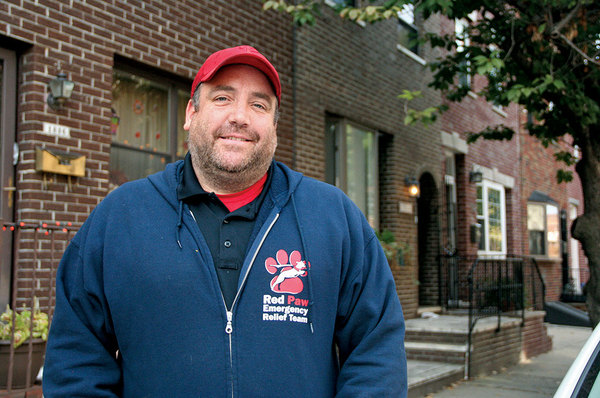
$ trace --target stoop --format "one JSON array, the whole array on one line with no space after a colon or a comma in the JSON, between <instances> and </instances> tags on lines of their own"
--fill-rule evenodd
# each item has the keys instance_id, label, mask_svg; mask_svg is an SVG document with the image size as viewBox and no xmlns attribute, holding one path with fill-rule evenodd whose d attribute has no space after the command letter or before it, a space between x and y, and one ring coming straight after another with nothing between
<instances>
[{"instance_id":1,"label":"stoop","mask_svg":"<svg viewBox=\"0 0 600 398\"><path fill-rule=\"evenodd\" d=\"M408 396L412 398L422 397L430 393L438 391L465 377L467 358L467 336L466 319L462 317L451 317L441 316L427 319L419 318L406 321L406 330L405 347L408 363Z\"/></svg>"},{"instance_id":2,"label":"stoop","mask_svg":"<svg viewBox=\"0 0 600 398\"><path fill-rule=\"evenodd\" d=\"M423 397L428 394L442 389L463 378L464 374L464 365L453 364L440 362L412 360L410 358L407 362L408 370L408 398L414 398Z\"/></svg>"}]
</instances>

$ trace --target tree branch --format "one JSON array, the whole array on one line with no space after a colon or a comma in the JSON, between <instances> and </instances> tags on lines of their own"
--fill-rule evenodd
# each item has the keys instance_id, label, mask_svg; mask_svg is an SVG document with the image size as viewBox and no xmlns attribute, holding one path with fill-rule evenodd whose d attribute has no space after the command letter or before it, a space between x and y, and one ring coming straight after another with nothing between
<instances>
[{"instance_id":1,"label":"tree branch","mask_svg":"<svg viewBox=\"0 0 600 398\"><path fill-rule=\"evenodd\" d=\"M514 48L516 43L514 35L514 28L515 22L514 17L511 21L511 44L509 49L506 53L503 59L503 61L506 61L508 59L512 52Z\"/></svg>"},{"instance_id":2,"label":"tree branch","mask_svg":"<svg viewBox=\"0 0 600 398\"><path fill-rule=\"evenodd\" d=\"M577 12L581 6L581 0L579 0L574 8L568 13L566 17L556 24L552 30L551 35L560 35L560 31L574 16Z\"/></svg>"},{"instance_id":3,"label":"tree branch","mask_svg":"<svg viewBox=\"0 0 600 398\"><path fill-rule=\"evenodd\" d=\"M579 54L585 59L590 62L598 66L600 66L600 62L596 60L595 60L589 56L579 48L570 40L563 34L562 33L558 33L558 37L562 39Z\"/></svg>"}]
</instances>

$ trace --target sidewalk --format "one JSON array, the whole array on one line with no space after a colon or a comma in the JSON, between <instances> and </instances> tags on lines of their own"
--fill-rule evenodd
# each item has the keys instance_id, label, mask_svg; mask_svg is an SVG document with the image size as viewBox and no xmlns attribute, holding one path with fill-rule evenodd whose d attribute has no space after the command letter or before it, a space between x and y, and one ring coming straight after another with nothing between
<instances>
[{"instance_id":1,"label":"sidewalk","mask_svg":"<svg viewBox=\"0 0 600 398\"><path fill-rule=\"evenodd\" d=\"M433 398L468 398L472 397L501 398L543 398L552 397L562 379L588 337L591 335L592 329L590 328L555 325L548 325L548 332L553 340L553 349L549 352L530 359L504 371L496 374L467 381L462 381L441 391L426 396Z\"/></svg>"}]
</instances>

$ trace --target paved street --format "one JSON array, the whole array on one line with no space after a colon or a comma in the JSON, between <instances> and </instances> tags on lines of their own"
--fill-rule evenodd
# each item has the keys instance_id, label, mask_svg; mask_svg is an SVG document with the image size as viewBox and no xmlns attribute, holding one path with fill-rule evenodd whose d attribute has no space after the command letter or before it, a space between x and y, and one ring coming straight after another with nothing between
<instances>
[{"instance_id":1,"label":"paved street","mask_svg":"<svg viewBox=\"0 0 600 398\"><path fill-rule=\"evenodd\" d=\"M499 373L476 379L458 383L441 391L426 396L433 398L467 398L471 397L500 398L533 398L552 397L570 365L592 331L590 328L574 327L555 325L548 325L548 331L553 339L553 350L528 360L516 366Z\"/></svg>"}]
</instances>

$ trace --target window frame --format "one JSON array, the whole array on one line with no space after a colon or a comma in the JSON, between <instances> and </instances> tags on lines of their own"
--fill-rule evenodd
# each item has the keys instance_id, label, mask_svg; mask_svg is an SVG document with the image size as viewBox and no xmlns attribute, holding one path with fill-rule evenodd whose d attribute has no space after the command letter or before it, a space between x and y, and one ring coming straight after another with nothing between
<instances>
[{"instance_id":1,"label":"window frame","mask_svg":"<svg viewBox=\"0 0 600 398\"><path fill-rule=\"evenodd\" d=\"M458 217L457 213L458 209L457 199L456 168L456 157L454 153L447 155L445 161L446 167L444 179L445 183L445 202L444 206L446 214L446 223L447 245L446 249L450 252L454 252L457 248L458 224Z\"/></svg>"},{"instance_id":2,"label":"window frame","mask_svg":"<svg viewBox=\"0 0 600 398\"><path fill-rule=\"evenodd\" d=\"M530 255L539 258L555 260L560 260L561 256L560 245L561 247L560 226L560 209L557 204L537 201L527 201L527 225L528 247ZM539 206L543 208L543 219L544 223L543 236L544 238L543 253L532 253L531 241L529 235L531 230L529 227L529 206ZM556 256L551 256L549 252L550 244L548 222L548 208L550 207L556 209L557 226L556 231L552 231L558 234L558 238L556 242L558 246L558 252Z\"/></svg>"},{"instance_id":3,"label":"window frame","mask_svg":"<svg viewBox=\"0 0 600 398\"><path fill-rule=\"evenodd\" d=\"M466 47L470 46L470 38L467 32L469 24L469 21L465 18L460 19L455 19L455 35L456 51L460 52L464 51ZM472 85L472 77L470 73L459 73L458 77L460 85L471 89ZM471 67L471 61L467 59L466 64L467 71L470 71Z\"/></svg>"},{"instance_id":4,"label":"window frame","mask_svg":"<svg viewBox=\"0 0 600 398\"><path fill-rule=\"evenodd\" d=\"M411 33L417 39L419 35L419 30L415 23L414 5L410 4L404 4L402 11L398 11L397 15L398 19L398 25L397 29L403 28L409 30L409 37ZM418 43L412 46L408 45L408 46L401 43L397 42L397 46L419 57L419 48ZM406 17L406 13L410 13L411 18L410 19Z\"/></svg>"},{"instance_id":5,"label":"window frame","mask_svg":"<svg viewBox=\"0 0 600 398\"><path fill-rule=\"evenodd\" d=\"M326 150L326 165L325 172L326 182L339 188L349 196L348 189L347 154L347 138L346 140L347 127L349 126L365 133L373 134L374 141L373 146L375 159L371 160L376 164L374 174L375 181L373 190L375 195L372 199L374 208L373 214L367 214L366 210L361 210L373 228L378 230L380 223L380 182L379 169L380 155L379 145L382 133L345 118L331 115L326 115L326 122L325 146Z\"/></svg>"},{"instance_id":6,"label":"window frame","mask_svg":"<svg viewBox=\"0 0 600 398\"><path fill-rule=\"evenodd\" d=\"M481 231L481 238L484 244L482 249L478 247L478 255L489 256L506 256L507 252L507 243L506 239L507 235L506 226L506 196L505 187L498 183L485 179L481 183L477 183L477 188L482 187L482 208L484 214L480 215L477 209L477 217L478 223L482 218L484 221ZM501 251L490 250L489 228L490 229L489 217L488 190L492 189L500 192L500 208L501 244Z\"/></svg>"},{"instance_id":7,"label":"window frame","mask_svg":"<svg viewBox=\"0 0 600 398\"><path fill-rule=\"evenodd\" d=\"M115 141L113 141L111 133L111 147L133 151L139 154L161 156L166 158L165 164L171 163L184 158L187 152L182 154L181 156L177 155L178 145L178 135L180 124L177 119L179 100L179 92L189 92L190 82L185 79L159 71L153 71L146 67L136 64L132 61L124 60L116 60L112 71L113 80L118 72L128 74L149 81L165 88L167 92L167 115L168 147L168 151L156 151L152 149L141 148L138 146L130 145ZM122 119L123 115L115 115ZM112 169L108 169L110 174Z\"/></svg>"}]
</instances>

